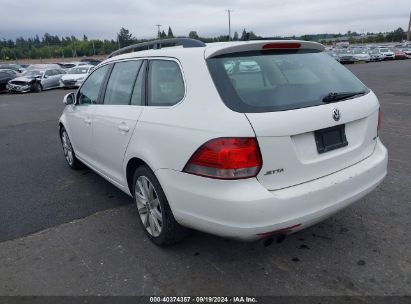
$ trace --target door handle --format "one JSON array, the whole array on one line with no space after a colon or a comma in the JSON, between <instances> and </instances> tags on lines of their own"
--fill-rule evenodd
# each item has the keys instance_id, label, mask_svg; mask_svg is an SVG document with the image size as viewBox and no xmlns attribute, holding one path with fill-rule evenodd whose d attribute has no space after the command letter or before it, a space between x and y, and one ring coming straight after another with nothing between
<instances>
[{"instance_id":1,"label":"door handle","mask_svg":"<svg viewBox=\"0 0 411 304\"><path fill-rule=\"evenodd\" d=\"M85 120L84 118L84 123L87 125L91 125L92 121L90 118L86 118Z\"/></svg>"},{"instance_id":2,"label":"door handle","mask_svg":"<svg viewBox=\"0 0 411 304\"><path fill-rule=\"evenodd\" d=\"M129 132L130 128L124 123L122 123L118 126L118 130L121 132L122 132L126 133Z\"/></svg>"}]
</instances>

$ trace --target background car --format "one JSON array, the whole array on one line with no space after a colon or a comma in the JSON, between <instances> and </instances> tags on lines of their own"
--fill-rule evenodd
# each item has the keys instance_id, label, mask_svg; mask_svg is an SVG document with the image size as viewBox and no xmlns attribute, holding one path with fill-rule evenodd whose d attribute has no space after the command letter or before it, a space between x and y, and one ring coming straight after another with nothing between
<instances>
[{"instance_id":1,"label":"background car","mask_svg":"<svg viewBox=\"0 0 411 304\"><path fill-rule=\"evenodd\" d=\"M75 88L79 87L90 72L94 67L95 66L89 65L84 65L86 66L81 66L75 67L69 70L66 75L63 75L60 80L60 86L66 89L67 88Z\"/></svg>"},{"instance_id":2,"label":"background car","mask_svg":"<svg viewBox=\"0 0 411 304\"><path fill-rule=\"evenodd\" d=\"M404 52L407 57L407 58L411 58L411 48L401 48L401 51Z\"/></svg>"},{"instance_id":3,"label":"background car","mask_svg":"<svg viewBox=\"0 0 411 304\"><path fill-rule=\"evenodd\" d=\"M352 50L352 54L354 58L358 61L370 62L371 61L371 57L370 56L365 48L356 48Z\"/></svg>"},{"instance_id":4,"label":"background car","mask_svg":"<svg viewBox=\"0 0 411 304\"><path fill-rule=\"evenodd\" d=\"M15 71L7 69L1 69L0 72L0 92L7 92L7 86L6 88L8 81L9 81L15 78L16 78L17 73Z\"/></svg>"},{"instance_id":5,"label":"background car","mask_svg":"<svg viewBox=\"0 0 411 304\"><path fill-rule=\"evenodd\" d=\"M61 67L57 64L32 64L27 67L27 71L32 70L38 70L55 69L61 69Z\"/></svg>"},{"instance_id":6,"label":"background car","mask_svg":"<svg viewBox=\"0 0 411 304\"><path fill-rule=\"evenodd\" d=\"M351 63L351 64L356 62L357 60L349 50L345 49L337 49L333 52L336 54L337 54L340 60L338 61L342 64L347 64Z\"/></svg>"},{"instance_id":7,"label":"background car","mask_svg":"<svg viewBox=\"0 0 411 304\"><path fill-rule=\"evenodd\" d=\"M70 69L74 68L75 67L88 65L88 63L84 62L67 62L65 63L58 63L59 66L63 69L67 71Z\"/></svg>"},{"instance_id":8,"label":"background car","mask_svg":"<svg viewBox=\"0 0 411 304\"><path fill-rule=\"evenodd\" d=\"M15 71L19 76L23 74L25 71L25 69L19 65L17 64L0 64L0 69L6 69Z\"/></svg>"},{"instance_id":9,"label":"background car","mask_svg":"<svg viewBox=\"0 0 411 304\"><path fill-rule=\"evenodd\" d=\"M370 49L369 48L368 53L370 57L370 61L374 61L374 62L378 61L382 61L384 60L384 56L378 51L378 49L373 48L375 49Z\"/></svg>"},{"instance_id":10,"label":"background car","mask_svg":"<svg viewBox=\"0 0 411 304\"><path fill-rule=\"evenodd\" d=\"M24 93L33 91L38 92L48 89L57 88L60 86L60 79L65 73L65 71L61 69L46 69L44 70L29 70L22 76L9 81L7 85L8 91L12 93Z\"/></svg>"},{"instance_id":11,"label":"background car","mask_svg":"<svg viewBox=\"0 0 411 304\"><path fill-rule=\"evenodd\" d=\"M90 58L84 58L80 60L82 61L80 62L86 63L86 64L95 66L102 62L101 60Z\"/></svg>"},{"instance_id":12,"label":"background car","mask_svg":"<svg viewBox=\"0 0 411 304\"><path fill-rule=\"evenodd\" d=\"M386 60L393 60L395 59L395 55L389 48L385 47L381 48L379 48L377 49L380 54L383 55L385 61Z\"/></svg>"},{"instance_id":13,"label":"background car","mask_svg":"<svg viewBox=\"0 0 411 304\"><path fill-rule=\"evenodd\" d=\"M400 60L407 59L407 56L401 49L397 48L391 48L390 50L393 52L396 60Z\"/></svg>"}]
</instances>

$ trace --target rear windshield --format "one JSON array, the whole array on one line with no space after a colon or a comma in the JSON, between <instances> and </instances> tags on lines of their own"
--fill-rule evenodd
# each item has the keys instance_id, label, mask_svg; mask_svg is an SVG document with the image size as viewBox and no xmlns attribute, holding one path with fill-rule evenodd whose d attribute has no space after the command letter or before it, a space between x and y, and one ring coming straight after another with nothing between
<instances>
[{"instance_id":1,"label":"rear windshield","mask_svg":"<svg viewBox=\"0 0 411 304\"><path fill-rule=\"evenodd\" d=\"M354 92L363 93L369 92L365 85L360 81L349 71L334 59L323 52L304 50L296 51L282 51L233 53L208 59L207 63L214 82L221 97L226 105L231 109L238 112L265 112L282 111L325 104L322 99L331 93L350 93Z\"/></svg>"}]
</instances>

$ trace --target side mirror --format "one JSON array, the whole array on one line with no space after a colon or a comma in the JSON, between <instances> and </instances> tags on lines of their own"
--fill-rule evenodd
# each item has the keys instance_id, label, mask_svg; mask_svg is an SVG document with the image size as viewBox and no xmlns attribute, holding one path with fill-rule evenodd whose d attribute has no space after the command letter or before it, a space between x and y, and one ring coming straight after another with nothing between
<instances>
[{"instance_id":1,"label":"side mirror","mask_svg":"<svg viewBox=\"0 0 411 304\"><path fill-rule=\"evenodd\" d=\"M67 105L75 104L75 93L71 92L73 93L70 93L64 96L63 101L64 104Z\"/></svg>"},{"instance_id":2,"label":"side mirror","mask_svg":"<svg viewBox=\"0 0 411 304\"><path fill-rule=\"evenodd\" d=\"M49 77L46 75L43 76L44 80L45 79Z\"/></svg>"}]
</instances>

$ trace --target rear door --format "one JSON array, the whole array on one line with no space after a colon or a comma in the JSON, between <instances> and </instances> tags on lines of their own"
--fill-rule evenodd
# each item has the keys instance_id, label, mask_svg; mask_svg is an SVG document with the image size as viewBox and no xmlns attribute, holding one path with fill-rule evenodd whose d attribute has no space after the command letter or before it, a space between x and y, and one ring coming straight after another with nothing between
<instances>
[{"instance_id":1,"label":"rear door","mask_svg":"<svg viewBox=\"0 0 411 304\"><path fill-rule=\"evenodd\" d=\"M270 191L306 182L335 172L352 165L368 157L373 151L377 137L378 101L372 92L345 68L326 54L312 49L274 49L267 51L233 52L208 59L209 67L218 90L223 100L232 110L244 113L250 122L258 140L263 160L263 166L257 178ZM348 93L358 93L347 99Z\"/></svg>"},{"instance_id":2,"label":"rear door","mask_svg":"<svg viewBox=\"0 0 411 304\"><path fill-rule=\"evenodd\" d=\"M145 60L133 60L131 61L123 61L115 63L112 70L106 86L105 93L102 99L102 103L98 105L94 114L93 139L93 145L95 149L95 155L96 165L99 170L113 181L121 185L127 184L123 177L122 170L124 155L136 124L143 110L144 101L143 94L143 87L145 71Z\"/></svg>"}]
</instances>

